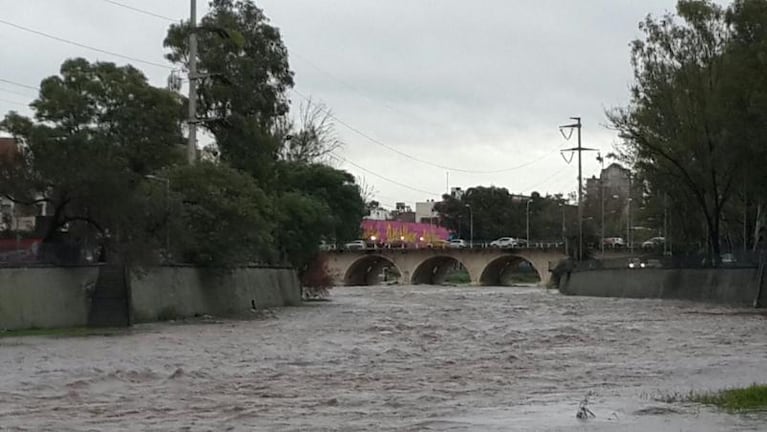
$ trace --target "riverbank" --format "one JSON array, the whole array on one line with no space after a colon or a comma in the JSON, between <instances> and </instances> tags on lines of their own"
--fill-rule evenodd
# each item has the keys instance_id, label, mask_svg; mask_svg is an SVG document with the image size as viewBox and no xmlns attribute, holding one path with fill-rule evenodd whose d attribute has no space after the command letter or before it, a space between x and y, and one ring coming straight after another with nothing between
<instances>
[{"instance_id":1,"label":"riverbank","mask_svg":"<svg viewBox=\"0 0 767 432\"><path fill-rule=\"evenodd\" d=\"M743 306L767 305L767 289L759 289L760 281L758 269L754 268L684 269L645 268L636 269L614 268L577 271L562 274L559 280L559 292L569 295L600 297L647 298L686 300Z\"/></svg>"},{"instance_id":2,"label":"riverbank","mask_svg":"<svg viewBox=\"0 0 767 432\"><path fill-rule=\"evenodd\" d=\"M10 330L72 328L85 327L92 323L94 315L124 314L126 324L180 319L212 315L218 317L250 317L254 311L266 308L301 304L300 283L294 270L286 268L258 267L245 267L226 270L184 266L154 267L122 277L122 272L102 266L83 266L79 267L0 267L0 329ZM100 286L106 288L100 292Z\"/></svg>"}]
</instances>

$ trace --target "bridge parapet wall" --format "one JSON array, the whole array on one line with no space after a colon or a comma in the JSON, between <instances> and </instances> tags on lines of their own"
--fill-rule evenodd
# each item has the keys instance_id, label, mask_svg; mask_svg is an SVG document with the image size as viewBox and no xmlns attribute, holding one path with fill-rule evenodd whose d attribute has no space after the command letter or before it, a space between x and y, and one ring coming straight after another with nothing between
<instances>
[{"instance_id":1,"label":"bridge parapet wall","mask_svg":"<svg viewBox=\"0 0 767 432\"><path fill-rule=\"evenodd\" d=\"M559 249L498 249L494 248L460 249L385 249L348 250L325 252L328 270L338 285L359 283L367 278L360 276L357 272L372 272L383 263L396 267L401 275L400 281L404 284L422 283L419 278L413 279L416 274L423 275L423 265L435 266L431 269L437 279L440 273L444 273L444 261L458 262L463 265L469 273L473 285L488 284L488 281L498 279L487 273L494 270L493 263L517 261L521 260L529 262L538 274L541 284L547 284L550 278L550 268L566 256ZM442 257L446 260L437 260Z\"/></svg>"}]
</instances>

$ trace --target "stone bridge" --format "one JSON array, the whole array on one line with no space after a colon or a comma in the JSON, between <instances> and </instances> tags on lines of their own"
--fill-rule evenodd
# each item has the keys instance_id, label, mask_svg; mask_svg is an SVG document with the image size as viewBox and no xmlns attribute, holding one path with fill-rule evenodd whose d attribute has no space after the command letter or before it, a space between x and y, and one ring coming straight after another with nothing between
<instances>
[{"instance_id":1,"label":"stone bridge","mask_svg":"<svg viewBox=\"0 0 767 432\"><path fill-rule=\"evenodd\" d=\"M538 275L541 284L545 285L550 280L550 269L566 256L561 249L531 249L520 248L509 249L487 248L455 249L388 249L342 250L324 252L327 268L338 285L374 285L380 282L380 276L388 269L394 269L400 276L400 284L439 284L443 282L448 273L460 264L468 271L472 285L487 285L492 286L503 285L508 272L522 262L528 263Z\"/></svg>"}]
</instances>

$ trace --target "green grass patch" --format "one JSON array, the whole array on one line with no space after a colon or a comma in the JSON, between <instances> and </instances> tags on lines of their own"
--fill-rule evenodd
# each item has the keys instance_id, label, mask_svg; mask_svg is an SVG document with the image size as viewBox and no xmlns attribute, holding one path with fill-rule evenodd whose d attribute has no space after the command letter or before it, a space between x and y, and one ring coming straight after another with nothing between
<instances>
[{"instance_id":1,"label":"green grass patch","mask_svg":"<svg viewBox=\"0 0 767 432\"><path fill-rule=\"evenodd\" d=\"M696 402L709 405L713 405L724 409L736 411L757 410L763 410L767 409L767 385L754 384L748 387L727 389L718 392L698 393L691 393L688 400L692 402Z\"/></svg>"},{"instance_id":2,"label":"green grass patch","mask_svg":"<svg viewBox=\"0 0 767 432\"><path fill-rule=\"evenodd\" d=\"M55 337L59 338L74 337L101 336L111 336L125 333L127 329L123 328L100 328L76 327L74 328L40 329L38 328L18 330L12 330L0 331L0 338L29 337Z\"/></svg>"}]
</instances>

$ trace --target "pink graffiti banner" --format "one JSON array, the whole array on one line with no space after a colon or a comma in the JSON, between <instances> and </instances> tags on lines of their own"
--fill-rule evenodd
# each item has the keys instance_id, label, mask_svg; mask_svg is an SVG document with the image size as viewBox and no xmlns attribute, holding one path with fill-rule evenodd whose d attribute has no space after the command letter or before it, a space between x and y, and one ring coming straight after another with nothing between
<instances>
[{"instance_id":1,"label":"pink graffiti banner","mask_svg":"<svg viewBox=\"0 0 767 432\"><path fill-rule=\"evenodd\" d=\"M363 238L367 241L375 243L396 243L401 242L413 244L418 243L432 243L439 240L448 240L450 233L446 228L430 224L375 220L363 220L362 224Z\"/></svg>"}]
</instances>

